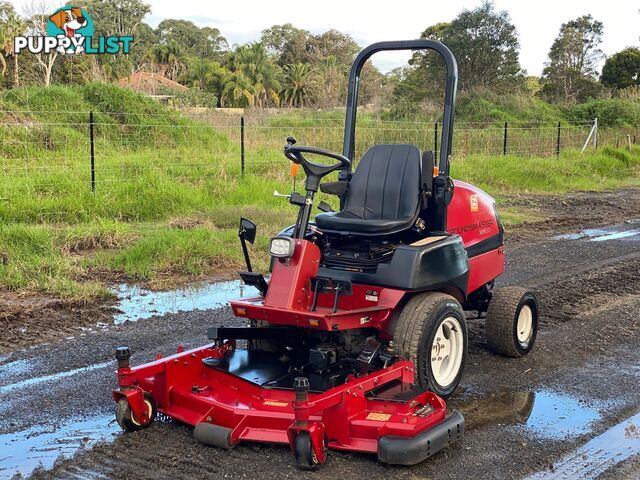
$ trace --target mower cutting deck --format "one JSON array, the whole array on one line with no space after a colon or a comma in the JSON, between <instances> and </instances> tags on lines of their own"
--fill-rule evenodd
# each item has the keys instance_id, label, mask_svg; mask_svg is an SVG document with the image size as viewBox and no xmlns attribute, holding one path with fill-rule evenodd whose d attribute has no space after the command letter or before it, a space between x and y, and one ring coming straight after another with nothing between
<instances>
[{"instance_id":1,"label":"mower cutting deck","mask_svg":"<svg viewBox=\"0 0 640 480\"><path fill-rule=\"evenodd\" d=\"M415 390L413 363L402 361L366 375L355 376L352 361L334 365L326 375L319 375L312 371L290 369L278 356L271 353L235 349L234 341L224 341L213 346L186 351L136 368L129 368L124 362L118 372L121 388L114 393L121 414L119 421L131 420L127 428L134 430L149 424L156 409L173 418L195 426L195 438L203 443L227 449L242 441L267 442L290 444L300 466L310 468L325 461L327 448L374 453L383 462L408 465L418 463L461 437L463 432L463 419L459 413L445 418L445 402L433 393ZM121 351L121 359L128 354Z\"/></svg>"},{"instance_id":2,"label":"mower cutting deck","mask_svg":"<svg viewBox=\"0 0 640 480\"><path fill-rule=\"evenodd\" d=\"M209 327L209 344L148 363L131 368L129 348L117 348L119 389L115 390L116 418L123 429L130 431L150 426L157 412L193 426L196 440L226 450L243 441L289 444L300 468L311 469L325 462L327 449L375 453L382 463L415 465L463 437L463 415L454 411L447 417L444 399L453 393L460 381L466 360L467 340L466 316L484 317L487 345L499 354L516 357L529 353L536 339L538 310L535 295L520 287L493 288L495 278L504 272L503 231L491 197L471 185L450 179L449 174L457 69L453 54L441 43L429 40L376 43L357 55L350 74L343 154L299 145L289 136L283 154L306 172L305 196L295 191L285 197L299 209L297 223L270 240L269 251L273 259L270 280L252 270L247 244L255 241L256 225L241 218L239 235L248 270L239 274L244 282L257 288L259 296L229 302L235 316L246 320L246 327ZM439 163L430 152L408 144L384 144L371 146L352 172L359 77L364 63L378 50L433 49L443 57L448 70ZM317 189L339 198L341 211L333 212L323 205L323 212L310 221ZM305 155L318 155L333 160L330 164L310 162ZM339 169L339 181L320 183L324 177ZM235 348L240 340L247 348Z\"/></svg>"}]
</instances>

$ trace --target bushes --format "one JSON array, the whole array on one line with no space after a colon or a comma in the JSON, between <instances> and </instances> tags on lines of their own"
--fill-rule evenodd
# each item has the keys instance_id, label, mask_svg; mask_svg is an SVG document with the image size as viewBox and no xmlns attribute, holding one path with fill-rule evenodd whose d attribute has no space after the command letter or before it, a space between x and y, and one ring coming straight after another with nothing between
<instances>
[{"instance_id":1,"label":"bushes","mask_svg":"<svg viewBox=\"0 0 640 480\"><path fill-rule=\"evenodd\" d=\"M184 107L199 107L214 108L218 106L218 100L215 95L197 88L190 88L190 89L178 92L172 91L166 93L172 95L172 97L169 101L169 103L177 108Z\"/></svg>"},{"instance_id":2,"label":"bushes","mask_svg":"<svg viewBox=\"0 0 640 480\"><path fill-rule=\"evenodd\" d=\"M528 93L522 92L499 94L487 89L475 89L459 93L456 108L456 118L460 121L478 123L484 122L507 121L530 122L534 123L547 121L554 122L562 119L562 112L558 107L547 103L539 98ZM441 104L435 110L431 104L426 105L400 100L387 111L382 114L383 119L388 120L411 119L427 119L431 120L440 119L442 112ZM433 111L437 112L434 119Z\"/></svg>"},{"instance_id":3,"label":"bushes","mask_svg":"<svg viewBox=\"0 0 640 480\"><path fill-rule=\"evenodd\" d=\"M597 99L582 104L570 105L563 108L563 112L566 118L572 122L588 122L597 117L599 125L606 127L637 126L640 122L640 101L636 99Z\"/></svg>"}]
</instances>

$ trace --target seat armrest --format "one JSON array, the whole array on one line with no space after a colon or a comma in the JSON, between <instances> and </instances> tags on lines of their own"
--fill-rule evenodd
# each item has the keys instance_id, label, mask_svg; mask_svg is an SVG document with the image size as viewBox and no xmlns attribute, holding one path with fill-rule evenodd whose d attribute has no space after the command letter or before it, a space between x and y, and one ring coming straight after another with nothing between
<instances>
[{"instance_id":1,"label":"seat armrest","mask_svg":"<svg viewBox=\"0 0 640 480\"><path fill-rule=\"evenodd\" d=\"M320 185L320 191L324 193L338 196L342 195L346 192L349 182L347 181L335 181L331 182L325 182Z\"/></svg>"}]
</instances>

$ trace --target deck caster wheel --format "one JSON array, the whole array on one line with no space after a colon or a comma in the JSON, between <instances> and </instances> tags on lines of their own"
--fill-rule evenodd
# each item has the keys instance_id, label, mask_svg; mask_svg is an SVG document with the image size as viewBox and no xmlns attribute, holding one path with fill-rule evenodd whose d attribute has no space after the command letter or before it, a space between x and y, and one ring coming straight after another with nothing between
<instances>
[{"instance_id":1,"label":"deck caster wheel","mask_svg":"<svg viewBox=\"0 0 640 480\"><path fill-rule=\"evenodd\" d=\"M157 411L155 402L150 394L145 393L144 400L148 413L148 420L143 423L138 420L132 410L126 397L123 397L119 399L116 405L116 421L123 430L129 432L139 431L151 425L155 419Z\"/></svg>"},{"instance_id":2,"label":"deck caster wheel","mask_svg":"<svg viewBox=\"0 0 640 480\"><path fill-rule=\"evenodd\" d=\"M394 343L399 354L415 364L415 383L446 399L451 395L460 382L465 364L467 347L467 330L464 312L458 301L450 295L438 292L429 292L416 295L407 302L399 317L394 335Z\"/></svg>"},{"instance_id":3,"label":"deck caster wheel","mask_svg":"<svg viewBox=\"0 0 640 480\"><path fill-rule=\"evenodd\" d=\"M297 467L302 470L307 470L309 471L316 470L321 464L313 447L309 432L301 431L296 435L294 449L295 458ZM323 441L324 458L326 458L327 450L326 437Z\"/></svg>"},{"instance_id":4,"label":"deck caster wheel","mask_svg":"<svg viewBox=\"0 0 640 480\"><path fill-rule=\"evenodd\" d=\"M485 335L489 348L500 355L511 357L520 357L529 353L533 347L537 336L538 320L538 306L536 297L533 293L522 287L505 287L494 290L488 307L485 325Z\"/></svg>"}]
</instances>

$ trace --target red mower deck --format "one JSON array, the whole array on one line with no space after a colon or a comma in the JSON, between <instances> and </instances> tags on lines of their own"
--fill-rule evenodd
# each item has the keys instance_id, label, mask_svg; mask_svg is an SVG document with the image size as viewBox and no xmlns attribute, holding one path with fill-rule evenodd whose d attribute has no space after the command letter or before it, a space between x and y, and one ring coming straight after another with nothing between
<instances>
[{"instance_id":1,"label":"red mower deck","mask_svg":"<svg viewBox=\"0 0 640 480\"><path fill-rule=\"evenodd\" d=\"M445 402L430 392L414 393L414 374L412 362L401 361L388 368L358 378L349 377L344 384L321 392L312 390L304 380L292 390L260 387L254 380L266 380L269 374L278 375L265 359L252 364L248 350L236 350L232 341L222 345L189 350L137 367L124 366L118 369L119 389L114 392L116 402L125 397L141 424L147 423L148 406L144 402L146 392L151 393L156 411L195 427L195 436L199 441L221 448L230 448L242 441L279 443L295 445L299 432L309 432L315 452L324 454L325 448L373 453L383 462L409 465L422 461L446 446L460 439L463 433L463 422L461 414L454 414L445 420ZM288 383L294 384L298 376Z\"/></svg>"}]
</instances>

